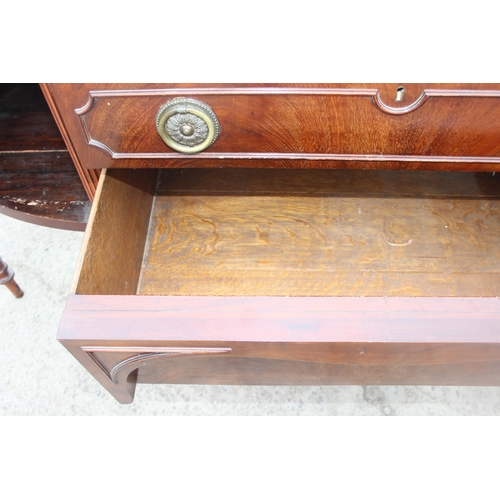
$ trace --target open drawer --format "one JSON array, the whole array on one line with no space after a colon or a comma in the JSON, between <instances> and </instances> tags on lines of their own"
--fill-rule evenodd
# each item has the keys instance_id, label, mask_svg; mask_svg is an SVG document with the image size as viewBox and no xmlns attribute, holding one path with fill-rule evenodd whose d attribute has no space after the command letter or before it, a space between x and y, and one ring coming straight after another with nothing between
<instances>
[{"instance_id":1,"label":"open drawer","mask_svg":"<svg viewBox=\"0 0 500 500\"><path fill-rule=\"evenodd\" d=\"M500 176L489 173L355 170L231 168L219 169L109 169L101 176L73 288L60 325L58 339L120 403L132 402L136 383L269 384L273 385L378 384L500 385Z\"/></svg>"}]
</instances>

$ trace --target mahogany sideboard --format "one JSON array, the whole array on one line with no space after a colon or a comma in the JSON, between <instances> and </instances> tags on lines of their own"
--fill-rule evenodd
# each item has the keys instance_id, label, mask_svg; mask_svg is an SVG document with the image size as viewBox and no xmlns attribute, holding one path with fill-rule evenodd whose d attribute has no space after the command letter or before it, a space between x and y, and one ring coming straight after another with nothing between
<instances>
[{"instance_id":1,"label":"mahogany sideboard","mask_svg":"<svg viewBox=\"0 0 500 500\"><path fill-rule=\"evenodd\" d=\"M500 84L241 84L42 84L42 89L83 184L93 203L75 279L58 332L58 339L120 403L132 403L136 383L285 384L364 384L500 385L500 174Z\"/></svg>"}]
</instances>

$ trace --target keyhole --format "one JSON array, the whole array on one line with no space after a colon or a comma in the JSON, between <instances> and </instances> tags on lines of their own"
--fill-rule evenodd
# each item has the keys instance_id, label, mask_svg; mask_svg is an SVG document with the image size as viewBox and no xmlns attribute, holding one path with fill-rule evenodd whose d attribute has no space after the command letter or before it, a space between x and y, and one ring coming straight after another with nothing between
<instances>
[{"instance_id":1,"label":"keyhole","mask_svg":"<svg viewBox=\"0 0 500 500\"><path fill-rule=\"evenodd\" d=\"M396 90L396 96L395 100L396 102L400 102L403 101L404 95L406 89L403 87L398 87Z\"/></svg>"}]
</instances>

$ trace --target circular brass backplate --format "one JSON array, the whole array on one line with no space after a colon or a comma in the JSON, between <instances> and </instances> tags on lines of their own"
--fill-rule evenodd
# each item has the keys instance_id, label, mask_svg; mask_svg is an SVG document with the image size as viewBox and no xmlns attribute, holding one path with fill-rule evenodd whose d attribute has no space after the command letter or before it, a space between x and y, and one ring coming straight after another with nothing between
<instances>
[{"instance_id":1,"label":"circular brass backplate","mask_svg":"<svg viewBox=\"0 0 500 500\"><path fill-rule=\"evenodd\" d=\"M160 108L157 114L156 121L157 131L164 142L173 149L182 153L188 154L192 154L200 152L204 150L214 143L218 136L220 131L220 126L217 117L211 108L206 104L200 101L189 98L176 98L169 101Z\"/></svg>"}]
</instances>

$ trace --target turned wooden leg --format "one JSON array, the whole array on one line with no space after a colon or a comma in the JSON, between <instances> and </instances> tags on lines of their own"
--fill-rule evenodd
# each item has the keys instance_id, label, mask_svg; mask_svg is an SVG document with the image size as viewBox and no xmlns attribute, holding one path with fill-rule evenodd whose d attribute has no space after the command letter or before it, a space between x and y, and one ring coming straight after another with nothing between
<instances>
[{"instance_id":1,"label":"turned wooden leg","mask_svg":"<svg viewBox=\"0 0 500 500\"><path fill-rule=\"evenodd\" d=\"M14 273L2 259L0 256L0 284L6 285L9 290L13 293L16 298L21 298L24 294L24 293L14 279Z\"/></svg>"}]
</instances>

